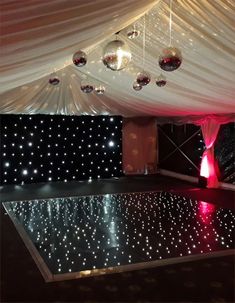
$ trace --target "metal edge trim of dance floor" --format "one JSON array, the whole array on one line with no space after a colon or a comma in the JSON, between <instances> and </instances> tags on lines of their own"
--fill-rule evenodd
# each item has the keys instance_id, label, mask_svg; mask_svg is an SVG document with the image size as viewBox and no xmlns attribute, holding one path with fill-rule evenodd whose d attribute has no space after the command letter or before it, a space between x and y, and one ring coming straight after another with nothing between
<instances>
[{"instance_id":1,"label":"metal edge trim of dance floor","mask_svg":"<svg viewBox=\"0 0 235 303\"><path fill-rule=\"evenodd\" d=\"M207 253L185 256L150 261L112 267L97 269L86 270L78 272L59 274L54 275L51 272L31 240L24 229L16 218L13 212L7 209L5 203L18 202L21 201L12 201L8 202L4 202L2 203L6 212L9 216L27 248L46 282L51 282L67 280L75 279L94 276L107 274L118 273L127 271L142 270L140 269L152 268L174 264L200 260L211 258L221 257L225 256L234 255L235 257L235 249L230 249ZM50 200L51 198L46 199L33 199L36 200ZM127 194L125 193L117 193L120 194ZM86 195L89 196L95 196L93 195ZM73 198L71 197L64 197L67 198ZM148 191L151 192L156 192L154 191ZM102 196L100 195L94 195L97 196ZM56 199L61 199L59 198L53 198Z\"/></svg>"},{"instance_id":2,"label":"metal edge trim of dance floor","mask_svg":"<svg viewBox=\"0 0 235 303\"><path fill-rule=\"evenodd\" d=\"M41 256L33 243L22 226L16 218L13 212L7 209L7 208L4 201L3 205L5 210L9 216L22 239L24 243L31 255L36 264L40 271L43 277L46 282L53 281L53 275L49 269ZM10 202L5 202L8 203L12 203Z\"/></svg>"},{"instance_id":3,"label":"metal edge trim of dance floor","mask_svg":"<svg viewBox=\"0 0 235 303\"><path fill-rule=\"evenodd\" d=\"M112 195L122 195L129 194L148 193L158 193L165 192L173 194L179 196L184 197L183 195L173 191L173 190L145 190L143 191L135 191L127 192L129 191L121 192L113 192L109 193L89 194L78 194L70 196L62 196L50 197L42 198L44 197L29 199L18 200L14 200L4 201L0 202L1 203L4 205L4 203L24 202L30 202L38 200L50 200L61 199L72 198L70 199L76 198L97 196ZM213 203L207 202L205 202L211 204ZM5 205L4 208L6 209Z\"/></svg>"}]
</instances>

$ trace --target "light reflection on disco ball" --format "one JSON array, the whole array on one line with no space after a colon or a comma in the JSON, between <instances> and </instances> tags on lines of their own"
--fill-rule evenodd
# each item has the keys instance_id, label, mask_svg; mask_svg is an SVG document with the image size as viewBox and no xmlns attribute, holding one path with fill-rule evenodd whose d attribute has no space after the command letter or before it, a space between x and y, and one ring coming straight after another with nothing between
<instances>
[{"instance_id":1,"label":"light reflection on disco ball","mask_svg":"<svg viewBox=\"0 0 235 303\"><path fill-rule=\"evenodd\" d=\"M103 95L105 92L105 87L102 85L98 85L100 86L96 86L95 89L95 93L99 95Z\"/></svg>"},{"instance_id":2,"label":"light reflection on disco ball","mask_svg":"<svg viewBox=\"0 0 235 303\"><path fill-rule=\"evenodd\" d=\"M181 51L174 47L169 47L162 50L162 54L159 57L159 65L161 68L162 69L166 71L173 71L177 69L178 69L182 62L182 58Z\"/></svg>"},{"instance_id":3,"label":"light reflection on disco ball","mask_svg":"<svg viewBox=\"0 0 235 303\"><path fill-rule=\"evenodd\" d=\"M132 28L130 29L129 29L127 33L127 37L130 39L134 39L138 37L140 35L140 31L137 30L133 28Z\"/></svg>"},{"instance_id":4,"label":"light reflection on disco ball","mask_svg":"<svg viewBox=\"0 0 235 303\"><path fill-rule=\"evenodd\" d=\"M82 51L80 50L74 54L73 57L73 63L78 67L82 67L82 66L86 65L87 61L87 55Z\"/></svg>"},{"instance_id":5,"label":"light reflection on disco ball","mask_svg":"<svg viewBox=\"0 0 235 303\"><path fill-rule=\"evenodd\" d=\"M162 87L166 85L167 81L166 82L166 77L165 76L161 74L156 80L156 85L160 87Z\"/></svg>"},{"instance_id":6,"label":"light reflection on disco ball","mask_svg":"<svg viewBox=\"0 0 235 303\"><path fill-rule=\"evenodd\" d=\"M137 75L137 79L136 80L139 85L144 86L148 84L149 84L150 80L151 82L151 77L149 73L144 71L141 72L140 71Z\"/></svg>"},{"instance_id":7,"label":"light reflection on disco ball","mask_svg":"<svg viewBox=\"0 0 235 303\"><path fill-rule=\"evenodd\" d=\"M48 80L49 84L54 85L58 85L60 81L58 77L54 76L56 77L52 76L49 80L49 82Z\"/></svg>"},{"instance_id":8,"label":"light reflection on disco ball","mask_svg":"<svg viewBox=\"0 0 235 303\"><path fill-rule=\"evenodd\" d=\"M135 82L133 84L133 89L137 91L139 91L143 88L142 87L139 83Z\"/></svg>"},{"instance_id":9,"label":"light reflection on disco ball","mask_svg":"<svg viewBox=\"0 0 235 303\"><path fill-rule=\"evenodd\" d=\"M123 69L128 65L131 60L131 53L128 45L124 42L120 40L113 40L106 45L104 49L103 56L103 62L105 66L114 71L118 71Z\"/></svg>"}]
</instances>

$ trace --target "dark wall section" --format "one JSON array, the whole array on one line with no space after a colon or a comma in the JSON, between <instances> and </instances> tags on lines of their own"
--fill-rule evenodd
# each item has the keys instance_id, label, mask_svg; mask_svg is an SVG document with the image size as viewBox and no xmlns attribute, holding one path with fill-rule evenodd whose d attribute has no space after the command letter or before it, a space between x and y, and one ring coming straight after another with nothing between
<instances>
[{"instance_id":1,"label":"dark wall section","mask_svg":"<svg viewBox=\"0 0 235 303\"><path fill-rule=\"evenodd\" d=\"M205 147L201 131L199 126L189 124L178 126L170 124L165 124L167 125L158 126L159 134L159 168L165 169L187 175L198 177L200 169L201 158ZM221 125L217 138L215 146L215 155L219 169L219 173L218 177L220 181L235 184L235 169L234 165L235 149L235 123L230 123L225 125Z\"/></svg>"},{"instance_id":2,"label":"dark wall section","mask_svg":"<svg viewBox=\"0 0 235 303\"><path fill-rule=\"evenodd\" d=\"M165 169L179 173L192 176L198 176L199 172L201 157L204 150L204 144L201 132L200 127L193 125L189 124L178 126L170 124L166 124L158 127L159 141L159 168Z\"/></svg>"},{"instance_id":3,"label":"dark wall section","mask_svg":"<svg viewBox=\"0 0 235 303\"><path fill-rule=\"evenodd\" d=\"M220 130L218 134L215 149L215 155L218 163L220 174L219 179L224 182L229 183L235 184L235 123L230 123L225 125L221 125Z\"/></svg>"},{"instance_id":4,"label":"dark wall section","mask_svg":"<svg viewBox=\"0 0 235 303\"><path fill-rule=\"evenodd\" d=\"M122 118L117 116L78 116L23 115L0 115L0 157L1 162L0 171L0 184L11 184L32 183L54 181L62 181L79 180L93 178L108 178L122 175Z\"/></svg>"}]
</instances>

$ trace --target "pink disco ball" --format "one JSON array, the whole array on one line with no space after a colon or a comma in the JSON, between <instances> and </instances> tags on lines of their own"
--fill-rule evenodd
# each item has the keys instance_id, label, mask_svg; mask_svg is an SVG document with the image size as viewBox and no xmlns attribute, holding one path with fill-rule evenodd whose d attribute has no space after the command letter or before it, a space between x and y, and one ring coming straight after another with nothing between
<instances>
[{"instance_id":1,"label":"pink disco ball","mask_svg":"<svg viewBox=\"0 0 235 303\"><path fill-rule=\"evenodd\" d=\"M156 80L156 85L160 87L162 87L166 85L167 81L166 82L166 77L161 74Z\"/></svg>"},{"instance_id":2,"label":"pink disco ball","mask_svg":"<svg viewBox=\"0 0 235 303\"><path fill-rule=\"evenodd\" d=\"M87 94L92 92L94 89L93 85L91 84L85 83L87 84L81 84L80 88L82 92L87 93Z\"/></svg>"},{"instance_id":3,"label":"pink disco ball","mask_svg":"<svg viewBox=\"0 0 235 303\"><path fill-rule=\"evenodd\" d=\"M173 71L179 68L182 62L182 58L181 51L174 47L169 47L162 50L162 54L159 57L159 65L161 68L162 69L166 71Z\"/></svg>"},{"instance_id":4,"label":"pink disco ball","mask_svg":"<svg viewBox=\"0 0 235 303\"><path fill-rule=\"evenodd\" d=\"M60 81L58 77L51 77L48 82L50 83L48 84L54 85L58 85Z\"/></svg>"},{"instance_id":5,"label":"pink disco ball","mask_svg":"<svg viewBox=\"0 0 235 303\"><path fill-rule=\"evenodd\" d=\"M133 89L137 91L139 91L143 88L142 87L139 83L135 82L133 84Z\"/></svg>"},{"instance_id":6,"label":"pink disco ball","mask_svg":"<svg viewBox=\"0 0 235 303\"><path fill-rule=\"evenodd\" d=\"M141 72L140 71L137 75L137 77L136 81L139 85L144 86L150 83L151 79L151 77L149 73L144 71Z\"/></svg>"},{"instance_id":7,"label":"pink disco ball","mask_svg":"<svg viewBox=\"0 0 235 303\"><path fill-rule=\"evenodd\" d=\"M74 54L73 57L73 63L78 67L82 67L86 65L87 61L87 55L82 51L80 50Z\"/></svg>"}]
</instances>

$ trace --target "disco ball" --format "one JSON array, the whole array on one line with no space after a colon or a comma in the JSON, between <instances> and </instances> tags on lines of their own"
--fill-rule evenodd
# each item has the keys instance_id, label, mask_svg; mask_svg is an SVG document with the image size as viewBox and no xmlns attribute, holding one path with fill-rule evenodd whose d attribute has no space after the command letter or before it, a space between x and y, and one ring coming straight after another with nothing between
<instances>
[{"instance_id":1,"label":"disco ball","mask_svg":"<svg viewBox=\"0 0 235 303\"><path fill-rule=\"evenodd\" d=\"M103 95L105 92L105 87L101 85L97 86L95 88L95 93L99 95Z\"/></svg>"},{"instance_id":2,"label":"disco ball","mask_svg":"<svg viewBox=\"0 0 235 303\"><path fill-rule=\"evenodd\" d=\"M169 47L162 50L162 53L159 58L159 65L161 68L162 69L166 71L173 71L177 69L178 69L182 62L182 58L181 51L174 47Z\"/></svg>"},{"instance_id":3,"label":"disco ball","mask_svg":"<svg viewBox=\"0 0 235 303\"><path fill-rule=\"evenodd\" d=\"M131 60L131 53L128 45L124 42L120 40L115 40L110 42L109 42L104 49L103 56L103 62L105 66L114 71L118 71L123 69L128 65Z\"/></svg>"},{"instance_id":4,"label":"disco ball","mask_svg":"<svg viewBox=\"0 0 235 303\"><path fill-rule=\"evenodd\" d=\"M143 88L142 87L139 83L135 82L133 84L133 89L137 91L139 91Z\"/></svg>"},{"instance_id":5,"label":"disco ball","mask_svg":"<svg viewBox=\"0 0 235 303\"><path fill-rule=\"evenodd\" d=\"M77 67L81 67L86 65L87 61L87 55L82 51L80 50L74 54L73 57L73 62Z\"/></svg>"},{"instance_id":6,"label":"disco ball","mask_svg":"<svg viewBox=\"0 0 235 303\"><path fill-rule=\"evenodd\" d=\"M82 92L87 93L91 93L94 89L94 87L92 83L91 83L87 80L83 80L81 83L81 84L80 88Z\"/></svg>"},{"instance_id":7,"label":"disco ball","mask_svg":"<svg viewBox=\"0 0 235 303\"><path fill-rule=\"evenodd\" d=\"M51 77L48 82L50 83L48 84L55 85L59 84L60 81L58 77L54 76L56 77Z\"/></svg>"},{"instance_id":8,"label":"disco ball","mask_svg":"<svg viewBox=\"0 0 235 303\"><path fill-rule=\"evenodd\" d=\"M133 28L129 29L127 32L127 36L129 39L133 39L137 38L140 34L140 31L137 30Z\"/></svg>"},{"instance_id":9,"label":"disco ball","mask_svg":"<svg viewBox=\"0 0 235 303\"><path fill-rule=\"evenodd\" d=\"M137 79L136 80L139 85L144 86L148 84L149 84L150 80L151 82L151 77L149 73L144 71L141 72L140 71L137 75Z\"/></svg>"},{"instance_id":10,"label":"disco ball","mask_svg":"<svg viewBox=\"0 0 235 303\"><path fill-rule=\"evenodd\" d=\"M156 80L156 85L160 87L162 87L166 85L167 81L166 82L166 77L165 76L161 74Z\"/></svg>"}]
</instances>

